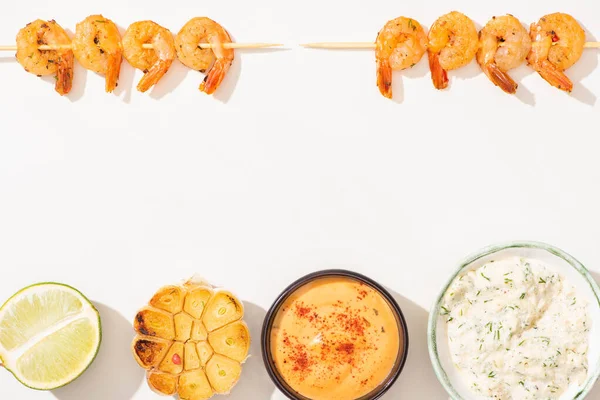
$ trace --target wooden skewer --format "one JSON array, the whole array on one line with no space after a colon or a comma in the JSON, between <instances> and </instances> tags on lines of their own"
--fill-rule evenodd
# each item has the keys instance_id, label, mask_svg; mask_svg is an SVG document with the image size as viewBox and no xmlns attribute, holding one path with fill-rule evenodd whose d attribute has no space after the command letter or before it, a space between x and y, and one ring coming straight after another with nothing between
<instances>
[{"instance_id":1,"label":"wooden skewer","mask_svg":"<svg viewBox=\"0 0 600 400\"><path fill-rule=\"evenodd\" d=\"M301 44L302 47L310 48L333 49L375 49L375 43L363 42L319 42L317 43L311 43Z\"/></svg>"},{"instance_id":2,"label":"wooden skewer","mask_svg":"<svg viewBox=\"0 0 600 400\"><path fill-rule=\"evenodd\" d=\"M318 42L312 43L301 44L301 46L306 48L329 49L375 49L376 46L375 43L363 42ZM583 46L586 48L600 48L600 42L588 42Z\"/></svg>"},{"instance_id":3,"label":"wooden skewer","mask_svg":"<svg viewBox=\"0 0 600 400\"><path fill-rule=\"evenodd\" d=\"M250 49L265 48L278 47L283 46L283 44L269 43L224 43L222 48L229 49ZM37 49L42 50L50 50L69 49L72 45L42 45ZM17 51L17 46L0 46L0 51ZM200 43L198 47L205 49L213 48L214 46L208 43ZM142 47L146 49L154 48L152 44L143 44Z\"/></svg>"},{"instance_id":4,"label":"wooden skewer","mask_svg":"<svg viewBox=\"0 0 600 400\"><path fill-rule=\"evenodd\" d=\"M272 43L235 43L224 43L222 48L229 49L252 49L263 48L280 47L284 44ZM201 43L203 44L199 44L199 47L205 49L214 47L210 44Z\"/></svg>"}]
</instances>

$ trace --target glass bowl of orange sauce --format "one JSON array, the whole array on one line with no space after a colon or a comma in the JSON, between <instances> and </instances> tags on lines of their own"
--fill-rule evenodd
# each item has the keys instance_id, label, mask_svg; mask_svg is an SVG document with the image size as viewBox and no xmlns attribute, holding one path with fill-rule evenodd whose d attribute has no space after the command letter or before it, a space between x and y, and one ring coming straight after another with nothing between
<instances>
[{"instance_id":1,"label":"glass bowl of orange sauce","mask_svg":"<svg viewBox=\"0 0 600 400\"><path fill-rule=\"evenodd\" d=\"M281 293L266 315L262 331L262 355L267 370L271 378L280 391L292 400L374 400L380 398L394 383L403 369L408 353L408 333L405 319L398 304L386 289L368 277L348 270L324 270L307 275L294 282Z\"/></svg>"}]
</instances>

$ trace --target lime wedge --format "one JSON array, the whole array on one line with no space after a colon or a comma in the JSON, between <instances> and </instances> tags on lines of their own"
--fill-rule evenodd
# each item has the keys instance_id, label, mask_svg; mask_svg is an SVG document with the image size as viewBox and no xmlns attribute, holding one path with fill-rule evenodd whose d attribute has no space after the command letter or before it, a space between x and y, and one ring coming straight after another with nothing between
<instances>
[{"instance_id":1,"label":"lime wedge","mask_svg":"<svg viewBox=\"0 0 600 400\"><path fill-rule=\"evenodd\" d=\"M23 289L11 297L0 309L0 363L22 383L31 388L41 390L50 390L66 385L83 373L96 357L101 341L101 326L99 313L88 299L76 289L66 285L55 283L40 283Z\"/></svg>"}]
</instances>

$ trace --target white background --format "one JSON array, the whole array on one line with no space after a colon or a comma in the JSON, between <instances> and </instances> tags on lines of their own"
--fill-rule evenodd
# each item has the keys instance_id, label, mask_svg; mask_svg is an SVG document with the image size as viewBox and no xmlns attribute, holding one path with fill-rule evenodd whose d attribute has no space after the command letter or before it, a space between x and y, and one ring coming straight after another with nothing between
<instances>
[{"instance_id":1,"label":"white background","mask_svg":"<svg viewBox=\"0 0 600 400\"><path fill-rule=\"evenodd\" d=\"M53 92L53 79L42 80L24 72L12 53L0 54L0 269L0 297L3 301L20 288L38 281L61 281L77 287L98 305L104 321L104 343L99 357L87 373L70 386L47 394L24 389L8 372L0 371L1 399L154 399L129 351L132 318L158 287L197 273L238 293L245 303L254 341L251 358L230 400L280 398L265 373L260 356L259 333L265 311L284 287L308 272L335 266L365 273L392 290L409 320L411 354L403 374L385 399L446 399L431 369L426 347L426 311L458 260L481 247L498 242L521 239L546 241L571 253L600 277L600 165L598 132L600 84L597 50L588 50L568 74L577 83L571 96L551 87L525 65L511 73L521 83L518 96L506 95L488 81L475 63L451 74L451 88L441 93L432 88L425 57L411 72L394 74L395 102L384 99L376 89L373 51L308 51L295 45L312 41L373 41L386 20L405 14L429 26L438 16L451 10L449 2L437 0L404 4L398 1L319 1L283 2L278 0L183 2L105 0L101 3L32 1L5 3L1 16L0 41L11 45L19 28L35 18L55 19L71 31L86 15L101 12L125 29L131 22L150 18L176 32L190 17L208 15L224 25L238 41L269 41L287 43L289 50L237 52L235 64L215 97L197 91L202 75L177 64L149 95L134 91L141 74L124 63L118 90L112 95L104 93L104 79L77 66L73 92L63 99ZM451 5L482 25L493 15L513 13L527 25L550 11L570 12L585 25L589 40L600 33L600 6L590 1L500 2L454 0ZM599 387L588 398L600 399Z\"/></svg>"}]
</instances>

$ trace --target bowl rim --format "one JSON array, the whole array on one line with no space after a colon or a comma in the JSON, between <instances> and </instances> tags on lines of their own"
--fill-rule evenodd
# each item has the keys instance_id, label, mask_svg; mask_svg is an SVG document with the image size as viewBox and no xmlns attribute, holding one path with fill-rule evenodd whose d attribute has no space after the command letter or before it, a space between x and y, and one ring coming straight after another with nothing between
<instances>
[{"instance_id":1,"label":"bowl rim","mask_svg":"<svg viewBox=\"0 0 600 400\"><path fill-rule=\"evenodd\" d=\"M403 341L403 345L399 348L399 361L397 360L397 370L392 374L388 375L379 388L374 389L373 394L369 393L363 397L369 400L374 400L378 399L386 393L395 383L404 368L408 357L409 347L409 337L406 319L400 307L392 295L383 286L372 279L359 273L353 271L342 269L326 269L307 274L297 279L283 290L277 297L269 309L264 319L261 334L261 351L264 364L270 378L277 388L288 398L294 400L302 400L306 397L300 397L294 392L288 389L287 385L282 380L272 364L270 354L270 333L275 317L281 306L290 295L306 284L314 280L327 277L340 276L355 279L367 284L377 291L384 297L396 315L402 331L400 335Z\"/></svg>"},{"instance_id":2,"label":"bowl rim","mask_svg":"<svg viewBox=\"0 0 600 400\"><path fill-rule=\"evenodd\" d=\"M512 241L503 243L491 245L477 251L468 256L458 263L456 270L445 283L436 298L431 308L429 315L428 328L427 332L429 356L435 373L438 380L442 385L452 400L466 400L454 388L450 382L447 375L440 362L437 347L436 337L438 317L438 311L444 295L452 283L463 270L479 259L500 251L513 248L536 249L544 250L556 256L561 258L582 275L592 290L600 307L600 288L585 266L572 256L566 252L556 247L546 243L534 241ZM599 364L593 373L589 374L583 388L577 393L573 399L582 400L588 395L596 381L600 376L600 366Z\"/></svg>"}]
</instances>

